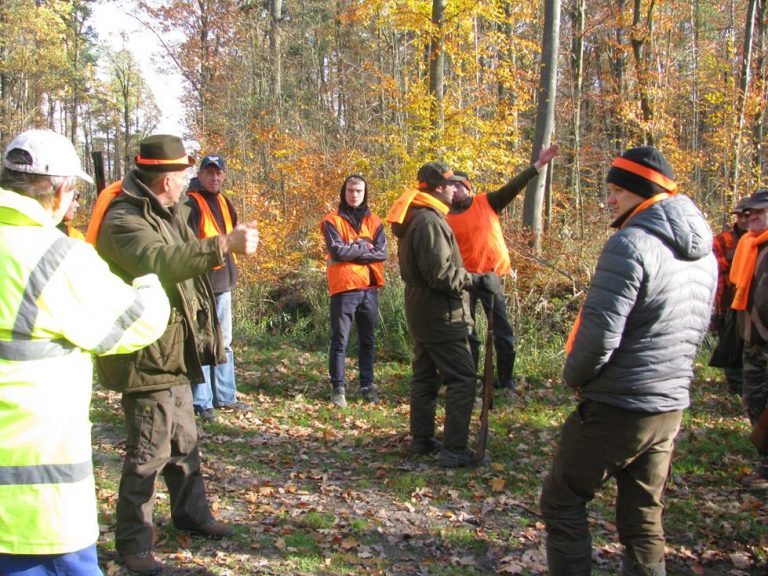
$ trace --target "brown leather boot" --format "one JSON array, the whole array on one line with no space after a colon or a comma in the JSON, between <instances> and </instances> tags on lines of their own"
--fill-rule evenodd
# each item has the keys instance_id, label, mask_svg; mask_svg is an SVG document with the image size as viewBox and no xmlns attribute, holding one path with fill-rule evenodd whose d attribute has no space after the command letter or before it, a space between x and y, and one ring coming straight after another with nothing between
<instances>
[{"instance_id":1,"label":"brown leather boot","mask_svg":"<svg viewBox=\"0 0 768 576\"><path fill-rule=\"evenodd\" d=\"M227 524L216 520L193 528L182 528L182 530L201 535L208 538L219 539L233 535L233 528Z\"/></svg>"},{"instance_id":2,"label":"brown leather boot","mask_svg":"<svg viewBox=\"0 0 768 576\"><path fill-rule=\"evenodd\" d=\"M132 554L120 555L123 564L130 573L135 576L154 576L161 573L164 567L162 564L155 559L151 551L148 551L136 554Z\"/></svg>"}]
</instances>

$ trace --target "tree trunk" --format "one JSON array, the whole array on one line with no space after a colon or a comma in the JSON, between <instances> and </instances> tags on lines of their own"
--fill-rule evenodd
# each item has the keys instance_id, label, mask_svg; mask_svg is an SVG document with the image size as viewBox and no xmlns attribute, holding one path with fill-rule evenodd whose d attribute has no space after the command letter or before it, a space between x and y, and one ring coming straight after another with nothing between
<instances>
[{"instance_id":1,"label":"tree trunk","mask_svg":"<svg viewBox=\"0 0 768 576\"><path fill-rule=\"evenodd\" d=\"M282 41L280 24L282 17L282 0L269 0L270 22L270 33L269 38L272 67L272 85L271 98L274 105L274 115L279 122L281 115L282 85Z\"/></svg>"},{"instance_id":2,"label":"tree trunk","mask_svg":"<svg viewBox=\"0 0 768 576\"><path fill-rule=\"evenodd\" d=\"M613 108L613 117L609 119L609 132L614 154L619 154L624 148L625 137L624 124L618 117L618 109L624 99L624 92L626 59L623 48L625 42L624 37L625 30L620 20L615 32L615 45L612 50L614 57L611 62L613 75L615 79L616 91L616 103ZM626 2L626 0L617 0L617 10L618 14L623 14Z\"/></svg>"},{"instance_id":3,"label":"tree trunk","mask_svg":"<svg viewBox=\"0 0 768 576\"><path fill-rule=\"evenodd\" d=\"M651 0L647 12L645 25L641 23L642 0L635 0L633 18L633 25L631 37L631 45L636 67L639 96L643 120L643 140L645 144L653 146L656 140L653 132L652 123L654 114L649 94L649 81L648 51L646 42L652 36L653 12L655 0Z\"/></svg>"},{"instance_id":4,"label":"tree trunk","mask_svg":"<svg viewBox=\"0 0 768 576\"><path fill-rule=\"evenodd\" d=\"M583 38L585 31L585 0L571 0L571 5L569 11L569 17L571 21L572 34L570 61L572 84L572 100L573 104L572 121L572 131L573 149L569 179L570 184L567 189L572 189L576 201L577 217L580 239L584 238L584 225L583 202L581 191L580 160L581 134L581 119L583 76L584 46Z\"/></svg>"},{"instance_id":5,"label":"tree trunk","mask_svg":"<svg viewBox=\"0 0 768 576\"><path fill-rule=\"evenodd\" d=\"M542 59L539 84L536 124L532 157L532 162L537 159L541 147L549 145L554 128L554 118L557 78L557 64L559 49L560 0L545 0L544 26L542 41ZM528 185L525 196L524 205L523 222L533 233L533 247L536 254L541 254L542 220L542 209L546 184L547 166Z\"/></svg>"},{"instance_id":6,"label":"tree trunk","mask_svg":"<svg viewBox=\"0 0 768 576\"><path fill-rule=\"evenodd\" d=\"M758 16L757 20L758 32L759 56L757 67L759 88L757 92L764 103L768 94L768 79L767 75L768 59L768 40L767 36L768 32L768 0L758 0ZM757 180L762 182L765 172L765 155L764 151L765 127L765 106L760 106L755 114L754 120L753 139L755 154L753 161L758 170Z\"/></svg>"},{"instance_id":7,"label":"tree trunk","mask_svg":"<svg viewBox=\"0 0 768 576\"><path fill-rule=\"evenodd\" d=\"M700 9L699 0L694 0L691 9L691 27L693 31L692 38L692 74L693 80L691 100L692 106L692 123L690 141L691 150L699 150L699 144L700 117L698 97L699 89L699 57L700 21ZM702 176L700 164L697 162L694 167L694 181L697 189L701 189Z\"/></svg>"},{"instance_id":8,"label":"tree trunk","mask_svg":"<svg viewBox=\"0 0 768 576\"><path fill-rule=\"evenodd\" d=\"M737 112L736 131L734 145L734 155L730 188L732 199L738 195L738 185L740 166L741 137L744 124L745 108L750 79L752 52L752 42L757 4L757 0L750 0L747 12L745 28L742 63L737 98ZM730 200L724 197L724 208Z\"/></svg>"},{"instance_id":9,"label":"tree trunk","mask_svg":"<svg viewBox=\"0 0 768 576\"><path fill-rule=\"evenodd\" d=\"M441 139L444 126L444 109L443 105L444 87L444 66L445 62L444 45L444 15L446 0L433 0L432 7L432 22L434 30L430 43L430 79L430 94L432 98L432 127L434 131L434 142L437 148Z\"/></svg>"}]
</instances>

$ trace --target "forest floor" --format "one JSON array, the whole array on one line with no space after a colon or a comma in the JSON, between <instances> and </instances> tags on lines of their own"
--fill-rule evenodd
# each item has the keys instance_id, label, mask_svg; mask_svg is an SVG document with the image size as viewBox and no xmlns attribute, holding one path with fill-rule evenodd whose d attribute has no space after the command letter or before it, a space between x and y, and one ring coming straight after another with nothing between
<instances>
[{"instance_id":1,"label":"forest floor","mask_svg":"<svg viewBox=\"0 0 768 576\"><path fill-rule=\"evenodd\" d=\"M326 356L276 344L273 350L246 348L237 350L240 397L253 405L252 413L218 413L217 423L201 425L200 441L208 495L216 517L237 527L232 537L216 542L176 531L170 522L167 491L160 480L155 513L157 555L170 575L406 575L461 576L492 574L545 574L544 529L538 513L538 494L556 444L559 426L574 404L573 396L557 382L522 378L516 394L495 398L488 451L493 463L477 469L443 470L431 459L408 454L408 365L380 362L376 368L382 403L369 406L354 396L354 383L348 392L349 407L341 412L328 402ZM747 489L741 482L755 459L748 441L748 426L737 399L727 393L719 373L700 367L691 408L687 413L677 445L666 508L667 563L669 575L764 575L768 549L766 492ZM124 441L119 395L96 387L92 406L94 453L100 514L99 554L105 576L125 574L114 550L114 514ZM620 574L620 555L612 509L614 486L610 483L590 507L596 575ZM471 426L475 435L479 403Z\"/></svg>"}]
</instances>

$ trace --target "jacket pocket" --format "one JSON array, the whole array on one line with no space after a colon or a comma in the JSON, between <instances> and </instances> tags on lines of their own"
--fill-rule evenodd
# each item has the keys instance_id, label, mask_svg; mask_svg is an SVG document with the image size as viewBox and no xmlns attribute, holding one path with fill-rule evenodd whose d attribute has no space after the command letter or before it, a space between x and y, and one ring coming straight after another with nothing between
<instances>
[{"instance_id":1,"label":"jacket pocket","mask_svg":"<svg viewBox=\"0 0 768 576\"><path fill-rule=\"evenodd\" d=\"M187 373L187 369L184 354L184 346L186 335L185 321L181 316L175 321L170 323L161 337L154 343L138 351L136 366L139 371L149 374L161 373L172 374Z\"/></svg>"}]
</instances>

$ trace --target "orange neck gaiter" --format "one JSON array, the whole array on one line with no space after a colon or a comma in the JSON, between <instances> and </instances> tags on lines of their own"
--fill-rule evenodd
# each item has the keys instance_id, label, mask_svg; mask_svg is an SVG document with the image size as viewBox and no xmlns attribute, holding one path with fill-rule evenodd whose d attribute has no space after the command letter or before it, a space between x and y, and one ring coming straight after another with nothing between
<instances>
[{"instance_id":1,"label":"orange neck gaiter","mask_svg":"<svg viewBox=\"0 0 768 576\"><path fill-rule=\"evenodd\" d=\"M746 310L752 280L754 276L759 247L768 241L768 229L758 234L749 231L743 235L737 246L730 272L730 280L736 287L736 291L731 307L736 310Z\"/></svg>"},{"instance_id":2,"label":"orange neck gaiter","mask_svg":"<svg viewBox=\"0 0 768 576\"><path fill-rule=\"evenodd\" d=\"M437 210L444 215L448 213L449 207L432 195L414 189L406 192L399 197L393 204L386 218L386 222L401 224L404 220L410 205L431 207Z\"/></svg>"}]
</instances>

